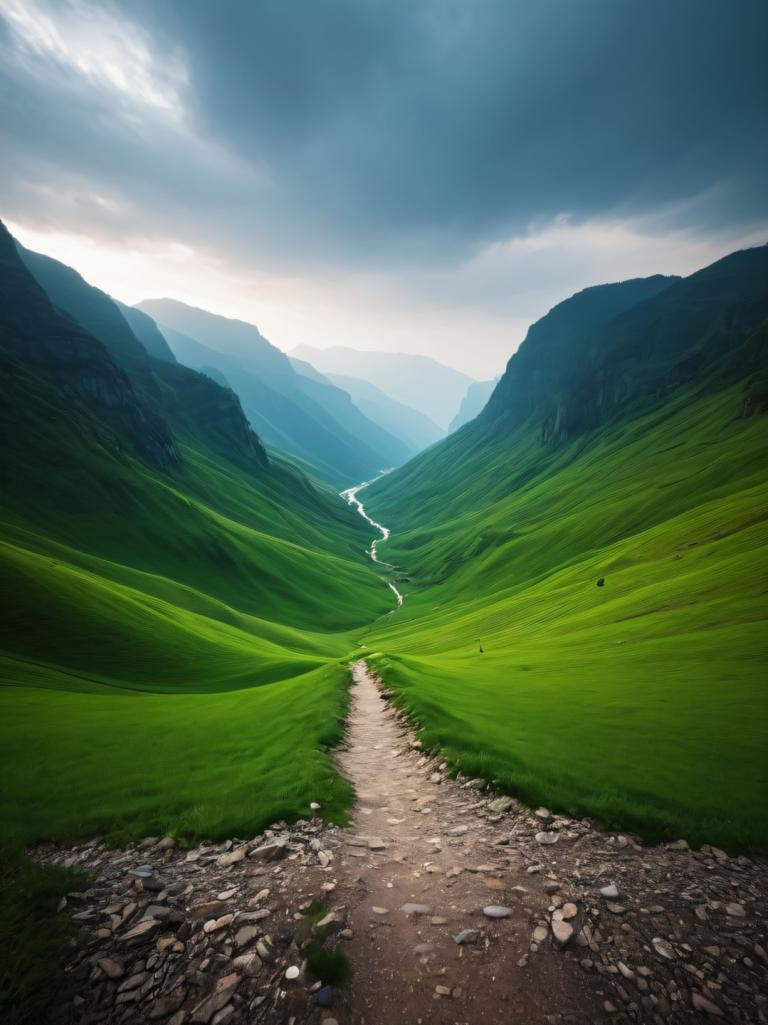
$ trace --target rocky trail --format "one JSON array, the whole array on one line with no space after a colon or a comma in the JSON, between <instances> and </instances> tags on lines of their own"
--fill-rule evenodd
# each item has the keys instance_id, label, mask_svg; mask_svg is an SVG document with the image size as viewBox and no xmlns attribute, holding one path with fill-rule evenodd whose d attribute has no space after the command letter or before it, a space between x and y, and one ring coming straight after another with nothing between
<instances>
[{"instance_id":1,"label":"rocky trail","mask_svg":"<svg viewBox=\"0 0 768 1025\"><path fill-rule=\"evenodd\" d=\"M76 919L81 931L68 965L72 986L58 1016L63 1025L160 1022L164 1025L289 1023L317 1025L473 1025L612 1022L768 1022L768 959L765 935L768 910L768 865L706 846L694 853L684 842L644 848L633 837L601 833L590 821L566 819L487 792L484 780L449 779L439 759L421 752L416 738L361 662L354 666L353 704L345 746L339 753L340 768L357 789L353 823L343 830L320 820L276 825L261 836L179 851L171 838L152 838L118 851L96 841L75 847L38 848L38 860L83 866L93 875L90 889L69 895L59 911ZM312 945L345 950L353 975L345 988L313 976L305 961Z\"/></svg>"}]
</instances>

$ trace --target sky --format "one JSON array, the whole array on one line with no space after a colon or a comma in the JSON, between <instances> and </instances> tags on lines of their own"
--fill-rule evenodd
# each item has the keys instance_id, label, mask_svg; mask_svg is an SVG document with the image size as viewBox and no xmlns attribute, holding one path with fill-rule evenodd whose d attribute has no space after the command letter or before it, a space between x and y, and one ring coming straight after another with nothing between
<instances>
[{"instance_id":1,"label":"sky","mask_svg":"<svg viewBox=\"0 0 768 1025\"><path fill-rule=\"evenodd\" d=\"M253 323L284 351L301 344L424 353L483 380L501 371L531 322L568 295L588 285L655 273L688 273L735 249L768 241L768 4L760 0L349 0L0 0L0 216L23 244L75 266L87 279L127 303L164 295Z\"/></svg>"}]
</instances>

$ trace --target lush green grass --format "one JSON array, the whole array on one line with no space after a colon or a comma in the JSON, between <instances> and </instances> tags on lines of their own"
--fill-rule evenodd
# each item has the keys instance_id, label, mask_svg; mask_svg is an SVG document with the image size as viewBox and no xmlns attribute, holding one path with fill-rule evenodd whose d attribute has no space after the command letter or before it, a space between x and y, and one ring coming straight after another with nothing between
<instances>
[{"instance_id":1,"label":"lush green grass","mask_svg":"<svg viewBox=\"0 0 768 1025\"><path fill-rule=\"evenodd\" d=\"M84 689L72 690L73 677L20 662L8 668L12 685L0 690L4 756L15 771L5 778L2 793L2 814L6 829L28 842L46 837L69 838L103 833L115 839L170 833L180 838L248 836L278 818L308 815L310 801L319 801L330 820L342 819L351 796L349 787L337 774L326 749L339 741L347 703L347 666L330 663L307 674L271 684L216 694L142 694L90 680Z\"/></svg>"},{"instance_id":2,"label":"lush green grass","mask_svg":"<svg viewBox=\"0 0 768 1025\"><path fill-rule=\"evenodd\" d=\"M354 632L391 608L390 594L364 554L370 531L339 497L314 485L283 460L266 467L216 455L196 441L182 438L183 466L167 475L102 445L86 410L73 409L64 418L49 391L30 378L28 393L9 392L15 430L4 452L4 470L13 484L2 496L0 562L6 611L0 627L0 741L3 751L1 797L4 830L24 842L105 834L119 840L167 831L186 839L251 834L275 819L307 814L310 800L319 800L329 818L341 818L351 798L350 788L336 773L327 749L338 740L347 700L348 671L344 659L354 647Z\"/></svg>"},{"instance_id":3,"label":"lush green grass","mask_svg":"<svg viewBox=\"0 0 768 1025\"><path fill-rule=\"evenodd\" d=\"M561 450L544 450L531 430L497 438L472 427L369 489L367 507L395 532L383 555L413 575L405 607L366 636L373 662L421 724L427 742L440 744L466 771L499 781L504 788L577 815L593 814L610 826L632 828L652 838L680 836L746 850L768 850L768 696L766 680L766 560L768 495L763 462L768 438L765 417L739 418L740 390L684 395L653 413L622 421Z\"/></svg>"},{"instance_id":4,"label":"lush green grass","mask_svg":"<svg viewBox=\"0 0 768 1025\"><path fill-rule=\"evenodd\" d=\"M82 888L86 881L82 873L55 866L45 868L34 863L19 850L8 845L0 845L0 933L5 941L0 946L0 1018L5 1025L41 1025L66 990L68 982L60 957L63 947L75 934L75 926L69 916L56 913L59 901L67 892Z\"/></svg>"}]
</instances>

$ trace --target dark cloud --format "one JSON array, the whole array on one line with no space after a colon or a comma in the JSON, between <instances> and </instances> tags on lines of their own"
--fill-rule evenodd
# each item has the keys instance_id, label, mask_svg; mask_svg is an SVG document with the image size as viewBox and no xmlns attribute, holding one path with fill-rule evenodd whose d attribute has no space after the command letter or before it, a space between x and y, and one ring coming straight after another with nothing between
<instances>
[{"instance_id":1,"label":"dark cloud","mask_svg":"<svg viewBox=\"0 0 768 1025\"><path fill-rule=\"evenodd\" d=\"M720 0L529 0L241 0L128 0L99 8L118 33L120 22L135 26L150 49L157 90L177 91L183 115L177 123L150 103L142 114L95 75L84 75L66 54L33 46L20 56L19 31L0 26L0 51L3 55L1 125L9 170L0 195L8 206L65 220L76 212L109 231L142 221L142 228L207 240L243 256L259 251L285 261L437 261L459 259L490 241L516 235L565 213L575 223L593 218L655 217L659 223L704 232L768 219L768 76L765 59L768 7L763 0L725 3ZM54 24L64 26L84 5L59 2L43 8ZM92 193L113 193L119 201L113 207L91 202ZM56 183L55 195L41 195L40 182ZM186 80L170 72L185 66Z\"/></svg>"}]
</instances>

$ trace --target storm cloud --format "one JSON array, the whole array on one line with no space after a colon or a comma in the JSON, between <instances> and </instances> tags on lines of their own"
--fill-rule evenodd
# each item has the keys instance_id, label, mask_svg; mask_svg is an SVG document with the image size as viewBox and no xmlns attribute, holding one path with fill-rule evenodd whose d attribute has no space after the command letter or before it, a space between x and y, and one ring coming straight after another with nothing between
<instances>
[{"instance_id":1,"label":"storm cloud","mask_svg":"<svg viewBox=\"0 0 768 1025\"><path fill-rule=\"evenodd\" d=\"M4 160L0 199L4 215L37 231L84 232L108 240L159 237L224 255L234 264L303 277L382 276L388 289L419 304L424 295L493 304L515 290L542 290L523 267L497 260L529 240L568 228L594 238L595 225L625 226L638 237L684 239L689 254L752 236L768 222L768 76L765 58L768 8L764 2L567 0L423 0L242 0L147 0L92 4L77 0L0 0L0 129ZM543 292L585 284L557 271L572 261L560 252ZM504 275L516 270L524 277L504 288ZM457 267L471 270L456 282Z\"/></svg>"}]
</instances>

